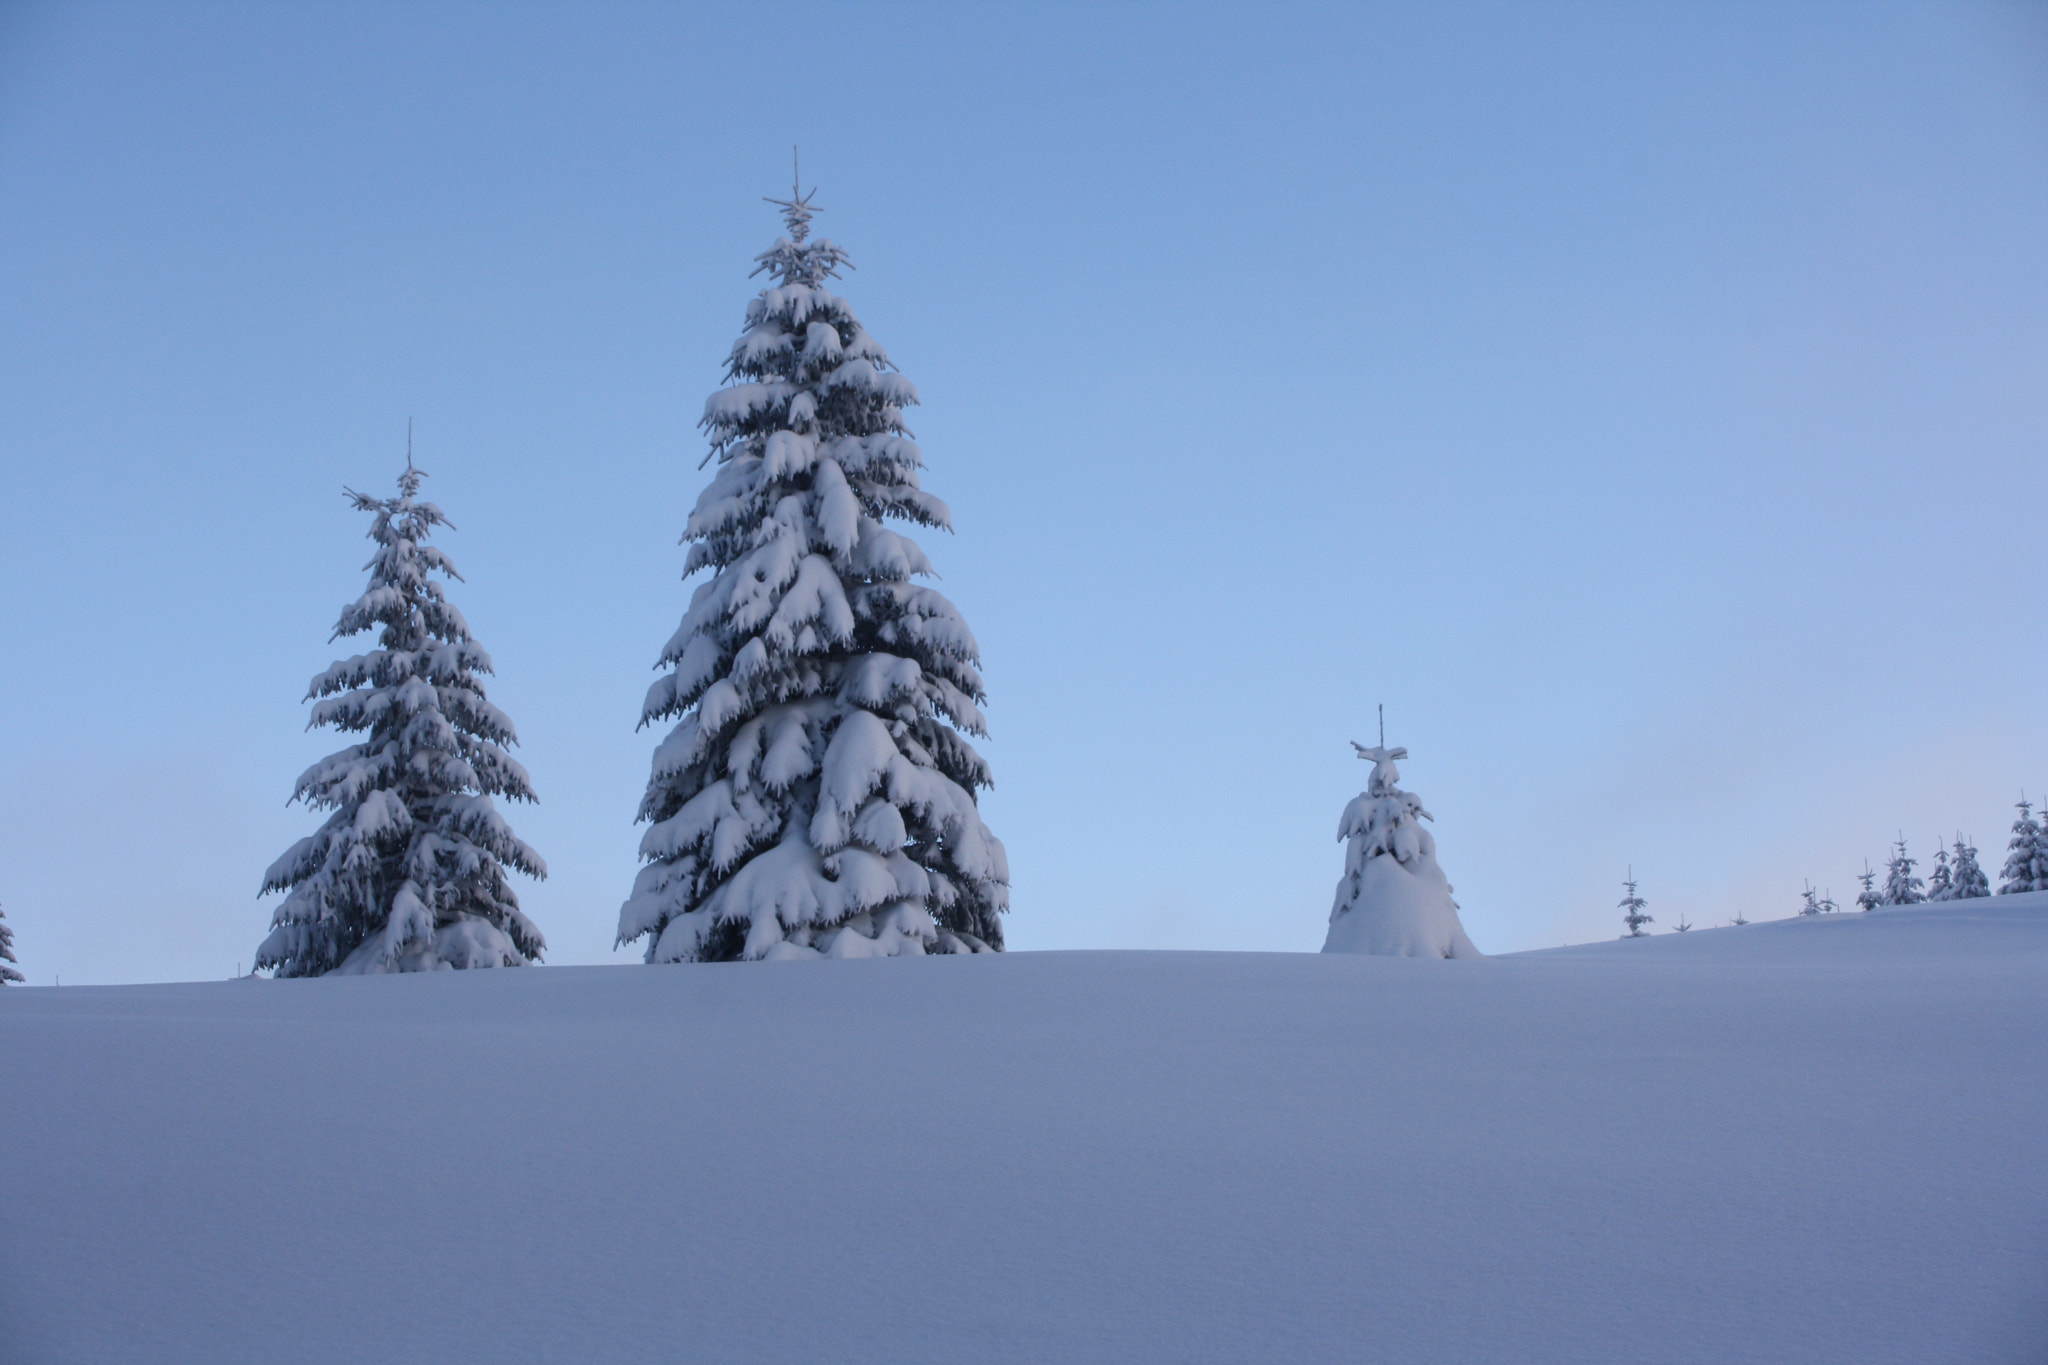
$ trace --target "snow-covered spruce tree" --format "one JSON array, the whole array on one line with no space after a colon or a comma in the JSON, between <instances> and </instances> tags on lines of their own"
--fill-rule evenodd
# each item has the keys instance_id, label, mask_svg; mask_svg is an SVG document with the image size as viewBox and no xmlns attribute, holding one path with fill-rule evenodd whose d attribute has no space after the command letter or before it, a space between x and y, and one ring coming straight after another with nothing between
<instances>
[{"instance_id":1,"label":"snow-covered spruce tree","mask_svg":"<svg viewBox=\"0 0 2048 1365\"><path fill-rule=\"evenodd\" d=\"M1867 912L1876 908L1884 902L1881 895L1874 887L1875 873L1866 859L1866 868L1859 876L1862 890L1857 897L1857 903L1862 911Z\"/></svg>"},{"instance_id":2,"label":"snow-covered spruce tree","mask_svg":"<svg viewBox=\"0 0 2048 1365\"><path fill-rule=\"evenodd\" d=\"M1434 837L1418 822L1433 819L1414 794L1399 789L1395 761L1407 759L1406 748L1367 747L1352 743L1360 758L1374 764L1366 790L1346 805L1337 837L1346 843L1346 868L1337 888L1323 952L1446 958L1482 957L1463 929L1447 878L1437 864Z\"/></svg>"},{"instance_id":3,"label":"snow-covered spruce tree","mask_svg":"<svg viewBox=\"0 0 2048 1365\"><path fill-rule=\"evenodd\" d=\"M2012 827L2012 837L2009 843L2009 857L2002 871L1999 894L2024 893L2039 889L2035 877L2035 863L2042 839L2041 827L2033 817L2032 804L2023 797L2016 805L2021 814Z\"/></svg>"},{"instance_id":4,"label":"snow-covered spruce tree","mask_svg":"<svg viewBox=\"0 0 2048 1365\"><path fill-rule=\"evenodd\" d=\"M2044 803L2040 812L2034 821L2033 850L2031 861L2033 890L2048 891L2048 803Z\"/></svg>"},{"instance_id":5,"label":"snow-covered spruce tree","mask_svg":"<svg viewBox=\"0 0 2048 1365\"><path fill-rule=\"evenodd\" d=\"M949 530L949 509L919 487L920 456L901 415L918 397L842 299L825 287L847 258L830 240L807 240L813 206L800 194L780 204L788 234L756 260L773 282L756 297L702 421L719 467L688 521L686 575L710 569L656 667L670 668L647 693L641 724L680 718L657 750L638 818L652 824L640 843L643 867L619 916L618 943L646 938L647 962L999 951L1008 893L1007 855L980 817L975 793L992 781L986 764L964 736L984 734L977 642L952 603L913 579L933 573L925 554L885 519Z\"/></svg>"},{"instance_id":6,"label":"snow-covered spruce tree","mask_svg":"<svg viewBox=\"0 0 2048 1365\"><path fill-rule=\"evenodd\" d=\"M1954 899L1983 897L1991 894L1988 880L1977 862L1977 849L1958 833L1954 846L1952 879Z\"/></svg>"},{"instance_id":7,"label":"snow-covered spruce tree","mask_svg":"<svg viewBox=\"0 0 2048 1365\"><path fill-rule=\"evenodd\" d=\"M1802 894L1802 904L1798 912L1799 916L1818 916L1822 911L1817 891L1808 884Z\"/></svg>"},{"instance_id":8,"label":"snow-covered spruce tree","mask_svg":"<svg viewBox=\"0 0 2048 1365\"><path fill-rule=\"evenodd\" d=\"M449 524L435 504L416 500L422 474L408 462L395 499L349 493L357 509L375 513L369 587L339 617L332 639L382 627L377 650L337 662L311 681L307 699L318 699L309 723L365 736L305 771L292 798L333 813L317 832L293 845L264 875L262 892L286 891L255 964L289 977L519 965L537 959L546 945L507 881L507 867L537 878L547 875L541 857L513 834L491 799L534 800L526 772L503 748L517 741L511 721L487 700L476 675L490 673L492 664L430 573L460 579L445 553L423 543L434 527Z\"/></svg>"},{"instance_id":9,"label":"snow-covered spruce tree","mask_svg":"<svg viewBox=\"0 0 2048 1365\"><path fill-rule=\"evenodd\" d=\"M1947 850L1937 841L1934 863L1927 881L1926 900L1930 902L1945 901L1954 898L1955 890Z\"/></svg>"},{"instance_id":10,"label":"snow-covered spruce tree","mask_svg":"<svg viewBox=\"0 0 2048 1365\"><path fill-rule=\"evenodd\" d=\"M1646 911L1647 901L1637 894L1637 882L1633 877L1631 866L1624 882L1626 893L1619 906L1624 912L1625 933L1620 937L1626 938L1648 936L1643 926L1655 921Z\"/></svg>"},{"instance_id":11,"label":"snow-covered spruce tree","mask_svg":"<svg viewBox=\"0 0 2048 1365\"><path fill-rule=\"evenodd\" d=\"M1907 854L1905 842L1902 835L1894 846L1893 855L1888 861L1886 882L1880 901L1882 906L1895 906L1922 903L1925 899L1922 879L1913 875L1913 869L1918 863Z\"/></svg>"},{"instance_id":12,"label":"snow-covered spruce tree","mask_svg":"<svg viewBox=\"0 0 2048 1365\"><path fill-rule=\"evenodd\" d=\"M5 921L4 912L0 912L0 965L0 979L0 985L25 982L25 977L17 968L18 962L13 950L12 928Z\"/></svg>"}]
</instances>

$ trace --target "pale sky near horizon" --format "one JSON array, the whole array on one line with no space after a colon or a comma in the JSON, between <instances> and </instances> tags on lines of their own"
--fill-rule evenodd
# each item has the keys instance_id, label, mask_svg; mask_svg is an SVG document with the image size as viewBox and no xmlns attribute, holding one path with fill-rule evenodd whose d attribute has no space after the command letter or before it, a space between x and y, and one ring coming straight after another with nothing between
<instances>
[{"instance_id":1,"label":"pale sky near horizon","mask_svg":"<svg viewBox=\"0 0 2048 1365\"><path fill-rule=\"evenodd\" d=\"M553 875L519 890L558 963L604 962L636 866L634 813L657 735L633 729L652 663L687 603L678 534L706 475L696 421L753 291L797 143L828 235L857 263L840 288L925 400L910 416L955 535L917 534L981 642L990 694L986 817L1011 854L1013 948L1316 949L1343 860L1334 832L1382 701L1477 944L1494 953L1611 936L1631 865L1659 928L1790 914L1806 878L1846 902L1865 858L1967 832L1995 878L2019 792L2048 792L2048 556L2041 553L2048 418L2048 7L2011 5L398 6L11 4L0 8L0 641L0 903L34 983L215 978L247 964L269 920L258 877L319 815L284 802L299 771L343 740L305 729L305 681L355 644L327 641L369 550L341 487L386 490L403 465L407 418L463 582L450 591L499 667L490 693L516 721L541 804L509 813Z\"/></svg>"}]
</instances>

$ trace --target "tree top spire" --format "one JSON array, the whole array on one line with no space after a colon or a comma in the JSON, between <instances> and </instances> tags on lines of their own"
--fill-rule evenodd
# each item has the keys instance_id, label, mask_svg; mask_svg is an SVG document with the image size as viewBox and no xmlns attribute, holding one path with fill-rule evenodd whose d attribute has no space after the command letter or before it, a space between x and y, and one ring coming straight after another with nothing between
<instances>
[{"instance_id":1,"label":"tree top spire","mask_svg":"<svg viewBox=\"0 0 2048 1365\"><path fill-rule=\"evenodd\" d=\"M782 208L786 229L794 242L801 243L808 238L810 217L819 209L810 202L815 189L808 195L801 191L799 149L793 145L793 180L792 195L789 200L780 200L764 196L765 201Z\"/></svg>"},{"instance_id":2,"label":"tree top spire","mask_svg":"<svg viewBox=\"0 0 2048 1365\"><path fill-rule=\"evenodd\" d=\"M406 456L407 464L406 469L399 479L399 485L403 496L409 498L417 494L421 480L426 476L426 472L417 470L413 462L413 418L409 417Z\"/></svg>"}]
</instances>

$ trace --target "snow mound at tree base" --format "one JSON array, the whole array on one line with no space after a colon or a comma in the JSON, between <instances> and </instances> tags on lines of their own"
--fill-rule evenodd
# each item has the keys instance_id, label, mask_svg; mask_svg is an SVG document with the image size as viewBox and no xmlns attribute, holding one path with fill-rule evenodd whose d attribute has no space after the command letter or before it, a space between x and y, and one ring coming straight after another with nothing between
<instances>
[{"instance_id":1,"label":"snow mound at tree base","mask_svg":"<svg viewBox=\"0 0 2048 1365\"><path fill-rule=\"evenodd\" d=\"M1529 1365L2022 1365L2048 1356L2048 895L2031 894L1695 932L1451 963L1341 954L1017 953L781 965L618 966L150 986L0 988L0 1360L9 1365L673 1365L673 1361L928 1365L1442 1362Z\"/></svg>"},{"instance_id":2,"label":"snow mound at tree base","mask_svg":"<svg viewBox=\"0 0 2048 1365\"><path fill-rule=\"evenodd\" d=\"M1447 878L1432 857L1417 857L1407 866L1388 853L1367 860L1358 873L1356 897L1333 913L1323 952L1433 958L1474 958L1482 956L1463 929Z\"/></svg>"},{"instance_id":3,"label":"snow mound at tree base","mask_svg":"<svg viewBox=\"0 0 2048 1365\"><path fill-rule=\"evenodd\" d=\"M486 921L464 918L434 930L430 939L391 949L381 933L366 940L335 969L334 975L368 975L523 966L527 961L509 935Z\"/></svg>"},{"instance_id":4,"label":"snow mound at tree base","mask_svg":"<svg viewBox=\"0 0 2048 1365\"><path fill-rule=\"evenodd\" d=\"M879 915L857 914L840 925L825 930L797 929L768 949L761 960L784 961L824 958L845 959L987 952L994 951L973 936L940 930L921 906L899 905Z\"/></svg>"}]
</instances>

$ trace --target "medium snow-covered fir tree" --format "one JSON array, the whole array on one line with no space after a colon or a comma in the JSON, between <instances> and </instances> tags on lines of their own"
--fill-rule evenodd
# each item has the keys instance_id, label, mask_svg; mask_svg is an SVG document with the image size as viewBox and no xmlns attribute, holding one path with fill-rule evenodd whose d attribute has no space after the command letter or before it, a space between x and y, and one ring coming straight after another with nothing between
<instances>
[{"instance_id":1,"label":"medium snow-covered fir tree","mask_svg":"<svg viewBox=\"0 0 2048 1365\"><path fill-rule=\"evenodd\" d=\"M1643 926L1653 922L1654 918L1647 913L1647 901L1639 896L1631 867L1624 883L1626 894L1619 904L1624 913L1625 932L1620 936L1624 938L1648 936L1648 932Z\"/></svg>"},{"instance_id":2,"label":"medium snow-covered fir tree","mask_svg":"<svg viewBox=\"0 0 2048 1365\"><path fill-rule=\"evenodd\" d=\"M1917 862L1908 855L1905 841L1902 836L1895 844L1892 857L1888 860L1886 882L1880 901L1883 906L1914 905L1925 901L1922 879L1912 874Z\"/></svg>"},{"instance_id":3,"label":"medium snow-covered fir tree","mask_svg":"<svg viewBox=\"0 0 2048 1365\"><path fill-rule=\"evenodd\" d=\"M317 700L308 727L329 726L364 738L310 767L298 780L292 799L333 812L317 832L299 841L265 872L262 892L286 891L255 964L287 977L519 965L538 959L546 944L520 908L506 869L544 878L545 863L511 831L492 799L534 800L527 774L503 747L517 742L511 721L488 701L476 675L491 673L491 661L430 573L460 579L447 555L424 542L435 527L449 524L436 505L416 499L423 476L409 458L395 499L349 493L357 509L375 514L368 589L341 612L332 639L380 629L377 649L335 663L311 681L307 700Z\"/></svg>"},{"instance_id":4,"label":"medium snow-covered fir tree","mask_svg":"<svg viewBox=\"0 0 2048 1365\"><path fill-rule=\"evenodd\" d=\"M1866 868L1859 876L1861 890L1857 898L1857 903L1862 911L1867 912L1876 908L1884 902L1882 896L1875 888L1874 883L1876 874L1866 859Z\"/></svg>"},{"instance_id":5,"label":"medium snow-covered fir tree","mask_svg":"<svg viewBox=\"0 0 2048 1365\"><path fill-rule=\"evenodd\" d=\"M1953 847L1954 853L1952 867L1953 899L1961 899L1989 896L1991 892L1988 881L1977 861L1977 849L1958 834Z\"/></svg>"},{"instance_id":6,"label":"medium snow-covered fir tree","mask_svg":"<svg viewBox=\"0 0 2048 1365\"><path fill-rule=\"evenodd\" d=\"M2033 804L2023 797L2016 805L2021 814L2012 827L2008 859L2002 871L1999 894L2023 893L2048 888L2048 879L2044 879L2044 873L2048 873L2048 848L2044 848L2043 828L2033 815Z\"/></svg>"},{"instance_id":7,"label":"medium snow-covered fir tree","mask_svg":"<svg viewBox=\"0 0 2048 1365\"><path fill-rule=\"evenodd\" d=\"M1818 916L1823 912L1817 891L1808 884L1802 894L1802 903L1798 912L1799 916Z\"/></svg>"},{"instance_id":8,"label":"medium snow-covered fir tree","mask_svg":"<svg viewBox=\"0 0 2048 1365\"><path fill-rule=\"evenodd\" d=\"M1955 897L1955 888L1947 850L1937 841L1934 862L1928 879L1925 899L1930 902L1946 901Z\"/></svg>"},{"instance_id":9,"label":"medium snow-covered fir tree","mask_svg":"<svg viewBox=\"0 0 2048 1365\"><path fill-rule=\"evenodd\" d=\"M641 725L677 720L656 751L638 818L651 824L639 848L645 865L619 915L618 942L645 940L647 962L1000 950L1009 893L1006 853L979 815L977 791L991 784L987 765L964 736L985 734L977 644L960 614L943 595L914 581L933 573L925 554L886 520L950 530L948 507L919 487L920 453L902 419L918 395L829 284L848 259L830 240L809 238L809 197L798 194L779 204L788 233L756 260L772 281L755 299L702 421L719 468L686 524L686 575L710 571L656 665L667 671L646 694Z\"/></svg>"},{"instance_id":10,"label":"medium snow-covered fir tree","mask_svg":"<svg viewBox=\"0 0 2048 1365\"><path fill-rule=\"evenodd\" d=\"M18 961L14 954L12 928L5 921L4 911L0 911L0 985L25 982L25 976L17 969Z\"/></svg>"},{"instance_id":11,"label":"medium snow-covered fir tree","mask_svg":"<svg viewBox=\"0 0 2048 1365\"><path fill-rule=\"evenodd\" d=\"M1434 838L1419 822L1432 819L1416 795L1399 789L1395 761L1408 758L1405 748L1387 748L1383 743L1372 749L1352 742L1359 758L1374 764L1366 790L1347 804L1336 837L1346 843L1346 867L1336 891L1323 952L1449 958L1483 957L1464 931L1449 882L1437 863Z\"/></svg>"}]
</instances>

